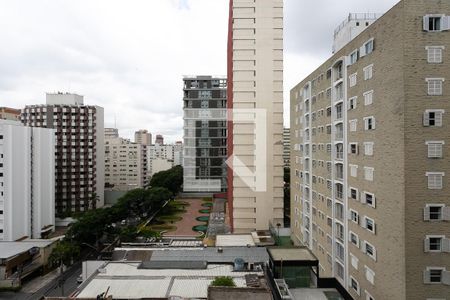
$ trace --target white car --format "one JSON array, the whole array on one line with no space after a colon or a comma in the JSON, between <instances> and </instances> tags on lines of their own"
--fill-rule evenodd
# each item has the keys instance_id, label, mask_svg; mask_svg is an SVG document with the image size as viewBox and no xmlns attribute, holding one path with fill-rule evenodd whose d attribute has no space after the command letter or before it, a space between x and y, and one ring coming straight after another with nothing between
<instances>
[{"instance_id":1,"label":"white car","mask_svg":"<svg viewBox=\"0 0 450 300\"><path fill-rule=\"evenodd\" d=\"M77 278L77 283L80 284L83 282L82 275L79 275Z\"/></svg>"}]
</instances>

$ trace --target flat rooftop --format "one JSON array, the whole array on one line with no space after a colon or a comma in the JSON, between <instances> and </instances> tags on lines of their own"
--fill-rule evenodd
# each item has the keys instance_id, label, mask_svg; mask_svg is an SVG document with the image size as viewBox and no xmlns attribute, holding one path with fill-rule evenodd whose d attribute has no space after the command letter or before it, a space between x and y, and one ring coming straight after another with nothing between
<instances>
[{"instance_id":1,"label":"flat rooftop","mask_svg":"<svg viewBox=\"0 0 450 300\"><path fill-rule=\"evenodd\" d=\"M79 298L96 298L97 295L109 289L108 295L112 295L114 299L167 298L173 296L188 298L207 298L207 291L208 287L214 278L218 276L228 276L232 277L237 287L247 287L245 277L245 275L252 274L263 276L263 271L253 271L235 272L232 265L219 265L213 264L209 265L204 269L138 269L140 263L120 262L110 262L105 266L96 274L80 286L80 290L76 297Z\"/></svg>"},{"instance_id":2,"label":"flat rooftop","mask_svg":"<svg viewBox=\"0 0 450 300\"><path fill-rule=\"evenodd\" d=\"M219 247L197 248L136 248L132 248L116 248L113 255L114 260L126 260L131 261L136 257L145 259L138 259L136 260L151 261L205 261L209 263L233 263L236 258L241 258L248 263L269 262L269 256L265 247L226 247L219 250ZM143 252L139 254L135 252Z\"/></svg>"},{"instance_id":3,"label":"flat rooftop","mask_svg":"<svg viewBox=\"0 0 450 300\"><path fill-rule=\"evenodd\" d=\"M217 235L216 237L216 241L215 245L218 247L244 247L248 245L253 246L255 246L255 242L253 236L250 234L231 234L229 235Z\"/></svg>"},{"instance_id":4,"label":"flat rooftop","mask_svg":"<svg viewBox=\"0 0 450 300\"><path fill-rule=\"evenodd\" d=\"M6 259L17 255L30 250L36 247L41 248L46 247L50 245L55 241L51 240L26 240L24 241L13 241L15 242L4 241L0 242L0 259Z\"/></svg>"},{"instance_id":5,"label":"flat rooftop","mask_svg":"<svg viewBox=\"0 0 450 300\"><path fill-rule=\"evenodd\" d=\"M296 247L282 248L276 247L278 248L268 248L268 251L273 260L278 261L315 261L319 260L306 248L304 247Z\"/></svg>"}]
</instances>

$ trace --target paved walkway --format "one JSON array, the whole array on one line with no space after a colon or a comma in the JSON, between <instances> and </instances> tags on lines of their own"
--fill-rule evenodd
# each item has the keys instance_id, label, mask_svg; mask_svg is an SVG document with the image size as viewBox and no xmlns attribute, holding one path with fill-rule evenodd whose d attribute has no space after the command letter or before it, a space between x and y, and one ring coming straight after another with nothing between
<instances>
[{"instance_id":1,"label":"paved walkway","mask_svg":"<svg viewBox=\"0 0 450 300\"><path fill-rule=\"evenodd\" d=\"M196 220L197 217L202 216L208 216L208 214L203 214L198 211L202 209L207 209L207 207L202 206L203 201L200 199L194 198L196 199L181 199L179 200L184 201L190 204L189 206L186 206L186 212L182 216L182 220L175 223L176 229L175 231L170 231L165 235L176 236L198 236L198 232L193 231L192 228L193 226L206 224L205 222L201 222Z\"/></svg>"}]
</instances>

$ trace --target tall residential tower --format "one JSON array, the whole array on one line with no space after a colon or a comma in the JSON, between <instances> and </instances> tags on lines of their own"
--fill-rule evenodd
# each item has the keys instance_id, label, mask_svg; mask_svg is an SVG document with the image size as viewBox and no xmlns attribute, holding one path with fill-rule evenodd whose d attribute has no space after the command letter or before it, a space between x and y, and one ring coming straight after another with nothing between
<instances>
[{"instance_id":1,"label":"tall residential tower","mask_svg":"<svg viewBox=\"0 0 450 300\"><path fill-rule=\"evenodd\" d=\"M227 145L226 113L227 79L209 76L193 76L183 78L184 84L184 156L183 160L184 178L184 185L183 187L185 192L216 192L225 191L227 187L226 178L226 166L225 164Z\"/></svg>"},{"instance_id":2,"label":"tall residential tower","mask_svg":"<svg viewBox=\"0 0 450 300\"><path fill-rule=\"evenodd\" d=\"M56 151L55 156L55 191L56 213L61 214L65 212L83 211L95 207L103 207L104 197L104 116L103 108L98 106L84 105L83 96L66 93L57 93L55 94L47 94L47 103L43 105L28 105L22 111L21 119L24 124L31 127L51 128L55 130Z\"/></svg>"},{"instance_id":3,"label":"tall residential tower","mask_svg":"<svg viewBox=\"0 0 450 300\"><path fill-rule=\"evenodd\" d=\"M228 59L228 108L233 109L232 120L228 120L228 154L230 158L231 167L228 171L228 201L232 227L235 232L249 232L254 230L268 229L270 225L283 224L283 119L283 0L260 0L256 1L238 0L230 0Z\"/></svg>"}]
</instances>

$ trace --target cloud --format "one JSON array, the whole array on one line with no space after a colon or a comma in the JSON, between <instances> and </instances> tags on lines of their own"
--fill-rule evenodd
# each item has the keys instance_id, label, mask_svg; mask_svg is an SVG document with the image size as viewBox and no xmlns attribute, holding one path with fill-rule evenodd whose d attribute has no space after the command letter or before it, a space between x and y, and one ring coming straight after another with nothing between
<instances>
[{"instance_id":1,"label":"cloud","mask_svg":"<svg viewBox=\"0 0 450 300\"><path fill-rule=\"evenodd\" d=\"M21 108L28 104L45 103L45 92L66 91L85 95L85 103L103 106L105 110L105 126L112 127L116 118L121 135L132 139L134 130L147 129L154 134L163 134L169 142L182 139L182 76L200 74L226 74L226 55L228 16L228 0L77 0L17 0L0 2L0 40L0 105ZM335 27L351 12L385 12L397 0L316 0L285 0L285 104L288 109L288 91L331 54L332 34Z\"/></svg>"}]
</instances>

